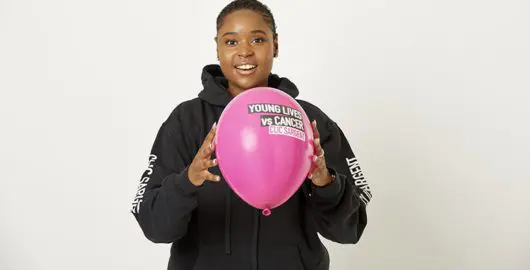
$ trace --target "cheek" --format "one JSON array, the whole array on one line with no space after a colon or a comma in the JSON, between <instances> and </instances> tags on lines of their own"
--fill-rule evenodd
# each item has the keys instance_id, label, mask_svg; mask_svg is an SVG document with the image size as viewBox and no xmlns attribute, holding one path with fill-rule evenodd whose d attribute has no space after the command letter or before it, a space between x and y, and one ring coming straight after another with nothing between
<instances>
[{"instance_id":1,"label":"cheek","mask_svg":"<svg viewBox=\"0 0 530 270\"><path fill-rule=\"evenodd\" d=\"M256 52L256 56L262 64L272 64L272 63L274 56L274 51L273 47L265 47Z\"/></svg>"},{"instance_id":2,"label":"cheek","mask_svg":"<svg viewBox=\"0 0 530 270\"><path fill-rule=\"evenodd\" d=\"M225 56L220 56L219 61L220 59L220 65L222 66L226 66L230 65L230 62L229 58L228 58Z\"/></svg>"},{"instance_id":3,"label":"cheek","mask_svg":"<svg viewBox=\"0 0 530 270\"><path fill-rule=\"evenodd\" d=\"M219 55L219 64L224 73L230 72L230 70L233 66L232 61L232 57L229 55L225 54L223 55Z\"/></svg>"},{"instance_id":4,"label":"cheek","mask_svg":"<svg viewBox=\"0 0 530 270\"><path fill-rule=\"evenodd\" d=\"M232 57L235 51L224 48L226 49L218 49L218 55L221 61L226 61L224 62L231 61Z\"/></svg>"}]
</instances>

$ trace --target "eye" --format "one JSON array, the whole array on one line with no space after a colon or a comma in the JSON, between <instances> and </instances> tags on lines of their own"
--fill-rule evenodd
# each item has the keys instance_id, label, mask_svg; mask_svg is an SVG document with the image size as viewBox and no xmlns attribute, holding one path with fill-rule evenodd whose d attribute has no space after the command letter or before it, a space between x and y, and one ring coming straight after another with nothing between
<instances>
[{"instance_id":1,"label":"eye","mask_svg":"<svg viewBox=\"0 0 530 270\"><path fill-rule=\"evenodd\" d=\"M225 44L229 46L233 46L237 45L237 41L235 40L227 40L226 39Z\"/></svg>"},{"instance_id":2,"label":"eye","mask_svg":"<svg viewBox=\"0 0 530 270\"><path fill-rule=\"evenodd\" d=\"M261 43L265 42L265 39L260 37L253 39L253 41L251 42L256 43Z\"/></svg>"}]
</instances>

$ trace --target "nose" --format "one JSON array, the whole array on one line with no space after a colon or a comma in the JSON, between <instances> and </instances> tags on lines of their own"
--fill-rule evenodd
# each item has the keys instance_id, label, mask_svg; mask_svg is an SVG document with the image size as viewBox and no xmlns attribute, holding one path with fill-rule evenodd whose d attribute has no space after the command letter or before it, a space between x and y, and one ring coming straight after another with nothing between
<instances>
[{"instance_id":1,"label":"nose","mask_svg":"<svg viewBox=\"0 0 530 270\"><path fill-rule=\"evenodd\" d=\"M251 45L246 42L242 42L240 48L239 52L238 53L239 56L245 58L253 55L254 53L252 49Z\"/></svg>"}]
</instances>

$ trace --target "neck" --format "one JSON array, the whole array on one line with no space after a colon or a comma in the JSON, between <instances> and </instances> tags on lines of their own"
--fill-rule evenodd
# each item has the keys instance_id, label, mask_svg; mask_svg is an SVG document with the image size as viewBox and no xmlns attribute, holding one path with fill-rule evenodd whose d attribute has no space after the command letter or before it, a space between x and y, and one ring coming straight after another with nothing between
<instances>
[{"instance_id":1,"label":"neck","mask_svg":"<svg viewBox=\"0 0 530 270\"><path fill-rule=\"evenodd\" d=\"M238 87L235 87L231 85L230 86L230 82L227 90L230 94L230 95L234 97L243 92L245 90Z\"/></svg>"},{"instance_id":2,"label":"neck","mask_svg":"<svg viewBox=\"0 0 530 270\"><path fill-rule=\"evenodd\" d=\"M235 86L229 82L227 91L234 97L248 89L245 89ZM268 85L268 80L265 80L267 81L258 84L250 88L259 87L267 87Z\"/></svg>"}]
</instances>

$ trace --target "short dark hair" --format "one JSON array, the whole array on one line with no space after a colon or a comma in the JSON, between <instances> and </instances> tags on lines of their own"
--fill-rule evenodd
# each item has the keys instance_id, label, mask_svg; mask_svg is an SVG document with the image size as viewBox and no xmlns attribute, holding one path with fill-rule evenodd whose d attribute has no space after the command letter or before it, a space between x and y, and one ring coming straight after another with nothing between
<instances>
[{"instance_id":1,"label":"short dark hair","mask_svg":"<svg viewBox=\"0 0 530 270\"><path fill-rule=\"evenodd\" d=\"M276 26L274 18L269 8L258 0L235 0L226 5L220 13L217 18L217 32L220 29L225 17L231 13L235 11L246 9L254 11L260 13L265 21L271 29L274 35L277 34L276 30Z\"/></svg>"}]
</instances>

